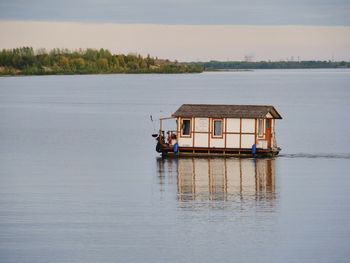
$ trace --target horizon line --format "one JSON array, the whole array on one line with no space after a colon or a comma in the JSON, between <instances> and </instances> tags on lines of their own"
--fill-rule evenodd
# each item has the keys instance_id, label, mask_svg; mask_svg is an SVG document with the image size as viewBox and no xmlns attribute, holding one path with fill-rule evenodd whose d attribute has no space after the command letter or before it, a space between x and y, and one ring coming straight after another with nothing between
<instances>
[{"instance_id":1,"label":"horizon line","mask_svg":"<svg viewBox=\"0 0 350 263\"><path fill-rule=\"evenodd\" d=\"M299 24L277 24L279 25L273 24L225 24L217 23L219 24L192 23L188 24L184 23L153 23L143 22L145 23L137 22L124 22L92 21L70 20L48 20L40 19L36 20L32 19L19 19L15 20L11 19L0 19L0 23L4 22L9 23L17 22L19 23L23 22L40 23L71 23L85 25L132 25L163 26L186 26L184 27L190 26L199 27L203 26L208 27L213 27L218 26L223 27L227 26L248 27L319 27L332 28L337 27L337 28L341 27L346 28L350 27L350 25L333 25Z\"/></svg>"}]
</instances>

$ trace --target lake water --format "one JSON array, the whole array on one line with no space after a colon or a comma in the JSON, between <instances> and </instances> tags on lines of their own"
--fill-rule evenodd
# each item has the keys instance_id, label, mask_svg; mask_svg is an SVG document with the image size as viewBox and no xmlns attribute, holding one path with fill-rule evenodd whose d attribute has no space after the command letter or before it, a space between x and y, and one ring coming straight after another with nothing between
<instances>
[{"instance_id":1,"label":"lake water","mask_svg":"<svg viewBox=\"0 0 350 263\"><path fill-rule=\"evenodd\" d=\"M0 78L0 262L350 262L350 117L350 70L339 70L277 70L171 75L107 75L18 77ZM168 116L184 103L273 104L284 119L277 121L277 142L282 149L281 156L274 159L161 159L155 151L155 141L150 135L158 129L158 122L150 122L150 117Z\"/></svg>"}]
</instances>

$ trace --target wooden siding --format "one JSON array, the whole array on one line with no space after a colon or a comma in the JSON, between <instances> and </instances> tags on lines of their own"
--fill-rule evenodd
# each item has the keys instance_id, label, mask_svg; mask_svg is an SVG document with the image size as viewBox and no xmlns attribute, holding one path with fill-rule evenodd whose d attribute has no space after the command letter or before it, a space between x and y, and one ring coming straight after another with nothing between
<instances>
[{"instance_id":1,"label":"wooden siding","mask_svg":"<svg viewBox=\"0 0 350 263\"><path fill-rule=\"evenodd\" d=\"M265 136L265 128L266 126L265 119L263 119L264 125L264 133L262 137L258 137L258 119L230 118L222 118L222 137L213 137L213 120L218 118L183 118L191 120L191 127L190 136L185 137L181 136L181 128L182 118L179 117L177 123L179 124L177 130L179 147L209 148L213 149L217 148L224 149L251 149L253 144L257 144L257 148L267 149L267 144ZM274 121L271 121L272 131L274 131L275 125Z\"/></svg>"}]
</instances>

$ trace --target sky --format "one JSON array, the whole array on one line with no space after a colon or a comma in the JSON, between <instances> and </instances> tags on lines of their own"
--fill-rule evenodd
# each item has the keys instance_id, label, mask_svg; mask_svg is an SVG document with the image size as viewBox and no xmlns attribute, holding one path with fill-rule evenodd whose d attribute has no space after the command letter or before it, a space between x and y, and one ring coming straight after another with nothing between
<instances>
[{"instance_id":1,"label":"sky","mask_svg":"<svg viewBox=\"0 0 350 263\"><path fill-rule=\"evenodd\" d=\"M59 1L41 0L0 0L0 48L10 48L23 45L49 49L54 47L65 48L107 48L114 52L133 52L184 61L227 60L242 60L246 56L250 56L254 60L273 60L292 59L350 60L350 0L215 0L114 0L63 0Z\"/></svg>"}]
</instances>

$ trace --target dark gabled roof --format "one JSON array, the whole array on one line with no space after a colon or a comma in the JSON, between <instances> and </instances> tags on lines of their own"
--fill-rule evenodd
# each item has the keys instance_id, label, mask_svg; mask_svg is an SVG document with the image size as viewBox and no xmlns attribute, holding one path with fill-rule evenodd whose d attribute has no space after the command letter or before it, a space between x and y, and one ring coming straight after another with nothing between
<instances>
[{"instance_id":1,"label":"dark gabled roof","mask_svg":"<svg viewBox=\"0 0 350 263\"><path fill-rule=\"evenodd\" d=\"M265 105L222 105L200 104L184 104L171 116L176 117L201 117L224 118L265 118L269 112L275 119L282 119L281 115L277 111L273 106Z\"/></svg>"}]
</instances>

